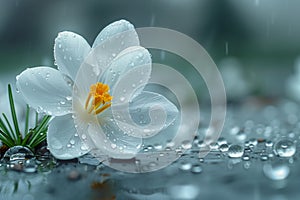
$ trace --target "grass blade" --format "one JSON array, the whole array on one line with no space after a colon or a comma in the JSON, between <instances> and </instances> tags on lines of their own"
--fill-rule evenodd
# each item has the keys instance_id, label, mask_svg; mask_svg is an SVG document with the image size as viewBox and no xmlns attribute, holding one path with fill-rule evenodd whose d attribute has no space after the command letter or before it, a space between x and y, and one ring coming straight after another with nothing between
<instances>
[{"instance_id":1,"label":"grass blade","mask_svg":"<svg viewBox=\"0 0 300 200\"><path fill-rule=\"evenodd\" d=\"M29 143L28 146L32 146L32 144L34 144L38 138L39 138L40 134L48 124L48 123L51 118L51 116L45 116L42 121L38 126L36 129L36 131L34 131L33 136L33 137Z\"/></svg>"},{"instance_id":2,"label":"grass blade","mask_svg":"<svg viewBox=\"0 0 300 200\"><path fill-rule=\"evenodd\" d=\"M1 131L0 135L0 139L2 142L3 143L9 147L15 146L14 145L13 141L11 141L6 137L5 136Z\"/></svg>"},{"instance_id":3,"label":"grass blade","mask_svg":"<svg viewBox=\"0 0 300 200\"><path fill-rule=\"evenodd\" d=\"M11 139L11 135L10 137L9 133L6 133L1 130L0 131L1 136L5 139L4 140L13 145L14 145L14 141L12 137ZM0 140L2 140L3 143L3 139L1 139Z\"/></svg>"},{"instance_id":4,"label":"grass blade","mask_svg":"<svg viewBox=\"0 0 300 200\"><path fill-rule=\"evenodd\" d=\"M28 131L29 123L29 119L30 109L28 104L27 103L26 110L25 123L24 136L24 138L26 133L27 135Z\"/></svg>"},{"instance_id":5,"label":"grass blade","mask_svg":"<svg viewBox=\"0 0 300 200\"><path fill-rule=\"evenodd\" d=\"M0 116L0 126L1 130L5 135L6 133L6 137L9 137L13 142L14 140L12 133L10 133L10 132L5 124L1 118Z\"/></svg>"},{"instance_id":6,"label":"grass blade","mask_svg":"<svg viewBox=\"0 0 300 200\"><path fill-rule=\"evenodd\" d=\"M9 132L12 137L14 138L15 144L19 143L17 141L17 137L12 128L12 126L11 126L9 121L8 120L7 116L3 113L2 114L3 116L10 131L11 132Z\"/></svg>"},{"instance_id":7,"label":"grass blade","mask_svg":"<svg viewBox=\"0 0 300 200\"><path fill-rule=\"evenodd\" d=\"M22 138L22 136L21 136L19 128L18 123L17 117L15 109L13 96L12 93L11 85L9 83L8 85L8 90L9 100L11 112L12 117L14 126L15 128L15 132L17 139L17 140L20 145Z\"/></svg>"}]
</instances>

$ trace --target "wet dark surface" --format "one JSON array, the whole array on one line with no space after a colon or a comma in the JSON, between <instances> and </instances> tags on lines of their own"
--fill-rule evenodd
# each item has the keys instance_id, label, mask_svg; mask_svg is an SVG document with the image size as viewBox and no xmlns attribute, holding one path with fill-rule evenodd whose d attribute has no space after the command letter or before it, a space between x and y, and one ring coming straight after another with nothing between
<instances>
[{"instance_id":1,"label":"wet dark surface","mask_svg":"<svg viewBox=\"0 0 300 200\"><path fill-rule=\"evenodd\" d=\"M252 100L237 106L229 107L227 118L223 132L217 144L211 145L212 151L204 158L199 158L198 154L202 144L201 135L205 128L199 130L199 136L194 141L191 149L184 153L180 159L163 169L151 173L137 174L126 173L114 170L101 164L97 165L80 164L77 160L67 161L57 161L57 165L53 167L43 167L32 173L21 172L11 169L7 170L5 164L1 166L1 199L105 199L250 199L278 199L283 200L298 199L300 194L298 189L300 172L299 167L299 131L300 125L298 121L300 108L298 104L285 100L276 101L273 105L267 105L259 99L260 104L254 103Z\"/></svg>"}]
</instances>

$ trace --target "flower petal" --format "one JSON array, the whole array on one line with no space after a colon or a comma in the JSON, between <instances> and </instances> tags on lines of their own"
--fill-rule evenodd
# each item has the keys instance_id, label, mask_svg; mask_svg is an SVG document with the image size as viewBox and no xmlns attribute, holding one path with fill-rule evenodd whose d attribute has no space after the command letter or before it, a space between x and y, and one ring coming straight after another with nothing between
<instances>
[{"instance_id":1,"label":"flower petal","mask_svg":"<svg viewBox=\"0 0 300 200\"><path fill-rule=\"evenodd\" d=\"M125 159L134 157L141 147L142 139L132 137L119 128L116 124L111 115L108 114L104 115L95 115L87 113L80 101L76 98L73 102L74 114L74 119L76 126L77 131L79 136L86 142L91 149L91 154L101 160L105 160L109 158L116 158Z\"/></svg>"},{"instance_id":2,"label":"flower petal","mask_svg":"<svg viewBox=\"0 0 300 200\"><path fill-rule=\"evenodd\" d=\"M131 100L129 104L125 103L112 106L112 110L113 116L116 120L117 123L120 128L128 132L129 135L136 137L140 137L145 138L152 137L157 134L160 134L161 131L166 128L175 120L178 115L178 111L177 107L166 98L159 94L151 92L143 91L142 93Z\"/></svg>"},{"instance_id":3,"label":"flower petal","mask_svg":"<svg viewBox=\"0 0 300 200\"><path fill-rule=\"evenodd\" d=\"M83 143L79 136L75 133L77 133L76 127L75 129L74 119L72 118L72 114L68 114L68 115L61 116L59 117L55 117L51 122L49 126L47 137L48 146L50 151L56 158L65 160L66 159L71 159L79 157L89 152L89 148L88 148L87 144Z\"/></svg>"},{"instance_id":4,"label":"flower petal","mask_svg":"<svg viewBox=\"0 0 300 200\"><path fill-rule=\"evenodd\" d=\"M132 24L124 20L120 20L109 25L105 28L100 33L94 42L91 54L93 54L97 61L97 65L102 69L106 69L110 64L115 57L122 51L127 48L133 46L139 46L139 41L138 36Z\"/></svg>"},{"instance_id":5,"label":"flower petal","mask_svg":"<svg viewBox=\"0 0 300 200\"><path fill-rule=\"evenodd\" d=\"M94 48L106 42L108 39L117 35L122 36L124 36L124 38L122 38L123 49L124 49L131 46L138 46L139 44L139 40L137 34L133 25L129 22L125 20L121 20L114 22L105 27L98 35L95 40L92 47ZM127 32L128 34L123 34Z\"/></svg>"},{"instance_id":6,"label":"flower petal","mask_svg":"<svg viewBox=\"0 0 300 200\"><path fill-rule=\"evenodd\" d=\"M91 49L90 45L87 42L83 37L77 34L72 32L64 31L65 32L60 32L55 40L54 51L54 58L59 70L70 77L74 80L76 76L78 70L83 61L90 51Z\"/></svg>"},{"instance_id":7,"label":"flower petal","mask_svg":"<svg viewBox=\"0 0 300 200\"><path fill-rule=\"evenodd\" d=\"M109 67L104 73L100 79L100 82L107 83L110 87L110 93L114 96L113 103L116 104L123 103L127 100L134 95L138 95L143 89L147 83L150 77L151 71L151 56L147 49L140 46L135 46L126 49L119 54L113 61Z\"/></svg>"},{"instance_id":8,"label":"flower petal","mask_svg":"<svg viewBox=\"0 0 300 200\"><path fill-rule=\"evenodd\" d=\"M46 112L47 114L57 116L64 115L72 111L72 104L71 99L72 93L72 89L71 85L68 85L70 80L66 77L62 75L59 71L50 67L36 67L34 68L29 68L17 76L17 81L16 83L17 87L23 96L25 101L32 107L36 109L41 112Z\"/></svg>"},{"instance_id":9,"label":"flower petal","mask_svg":"<svg viewBox=\"0 0 300 200\"><path fill-rule=\"evenodd\" d=\"M178 115L178 110L176 106L165 97L157 93L147 91L143 91L142 93L133 99L129 105L129 111L133 120L138 124L143 125L145 125L151 123L152 118L157 114L154 113L157 113L162 112L157 109L155 109L158 104L160 109L161 108L162 108L166 114L165 124L164 127L168 127L175 119Z\"/></svg>"}]
</instances>

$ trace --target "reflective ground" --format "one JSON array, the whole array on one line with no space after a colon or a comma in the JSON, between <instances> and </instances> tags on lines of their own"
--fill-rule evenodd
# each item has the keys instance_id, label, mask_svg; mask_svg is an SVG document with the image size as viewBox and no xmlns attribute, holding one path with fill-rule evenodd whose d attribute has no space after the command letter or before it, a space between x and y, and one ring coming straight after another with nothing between
<instances>
[{"instance_id":1,"label":"reflective ground","mask_svg":"<svg viewBox=\"0 0 300 200\"><path fill-rule=\"evenodd\" d=\"M101 165L81 164L76 160L66 162L58 161L56 167L46 167L37 169L37 172L31 173L19 172L15 170L7 170L5 165L1 165L0 199L24 199L28 200L39 199L173 199L268 199L284 200L298 199L300 193L298 189L300 172L299 167L299 136L300 124L298 120L300 109L298 105L290 101L284 100L256 99L247 99L243 104L229 106L226 123L221 137L216 144L210 146L212 150L204 159L198 157L199 150L203 144L201 139L204 129L199 128L199 135L194 141L191 149L184 153L181 158L169 166L156 172L141 174L130 174L117 171Z\"/></svg>"}]
</instances>

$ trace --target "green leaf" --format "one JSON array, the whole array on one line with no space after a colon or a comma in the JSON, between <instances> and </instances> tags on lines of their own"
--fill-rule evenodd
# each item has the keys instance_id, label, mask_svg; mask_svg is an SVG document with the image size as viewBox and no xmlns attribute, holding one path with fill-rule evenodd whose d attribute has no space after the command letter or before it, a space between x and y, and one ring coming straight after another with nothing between
<instances>
[{"instance_id":1,"label":"green leaf","mask_svg":"<svg viewBox=\"0 0 300 200\"><path fill-rule=\"evenodd\" d=\"M16 135L13 131L12 127L8 120L7 116L3 113L2 114L6 122L7 126L8 126L10 131L9 130L10 135L14 138L15 144L18 144L17 140L17 136Z\"/></svg>"},{"instance_id":2,"label":"green leaf","mask_svg":"<svg viewBox=\"0 0 300 200\"><path fill-rule=\"evenodd\" d=\"M22 138L22 136L21 136L19 128L18 123L17 117L15 109L13 96L12 93L11 85L9 83L8 86L8 90L9 100L11 112L12 117L15 130L15 132L17 139L17 140L20 145Z\"/></svg>"},{"instance_id":3,"label":"green leaf","mask_svg":"<svg viewBox=\"0 0 300 200\"><path fill-rule=\"evenodd\" d=\"M24 134L27 134L28 132L29 123L29 119L30 109L28 103L26 106L26 112L25 121L25 125Z\"/></svg>"},{"instance_id":4,"label":"green leaf","mask_svg":"<svg viewBox=\"0 0 300 200\"><path fill-rule=\"evenodd\" d=\"M36 127L36 131L34 131L32 138L28 145L31 146L35 143L36 143L36 140L39 139L40 135L40 134L48 124L48 123L51 118L51 116L44 116L41 123Z\"/></svg>"}]
</instances>

